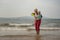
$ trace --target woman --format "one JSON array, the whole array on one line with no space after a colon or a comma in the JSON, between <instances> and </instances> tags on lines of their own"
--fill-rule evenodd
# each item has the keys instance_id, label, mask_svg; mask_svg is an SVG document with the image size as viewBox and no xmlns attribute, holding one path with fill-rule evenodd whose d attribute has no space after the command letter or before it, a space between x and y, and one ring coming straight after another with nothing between
<instances>
[{"instance_id":1,"label":"woman","mask_svg":"<svg viewBox=\"0 0 60 40\"><path fill-rule=\"evenodd\" d=\"M40 11L37 10L39 9L34 9L34 16L35 20L34 18L34 23L37 34L39 34L40 28L41 20L42 16Z\"/></svg>"}]
</instances>

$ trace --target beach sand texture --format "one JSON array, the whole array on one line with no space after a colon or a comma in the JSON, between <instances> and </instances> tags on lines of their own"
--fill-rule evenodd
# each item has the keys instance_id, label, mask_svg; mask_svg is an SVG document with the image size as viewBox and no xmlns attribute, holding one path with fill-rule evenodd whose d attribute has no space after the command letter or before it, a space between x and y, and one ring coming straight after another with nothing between
<instances>
[{"instance_id":1,"label":"beach sand texture","mask_svg":"<svg viewBox=\"0 0 60 40\"><path fill-rule=\"evenodd\" d=\"M40 29L40 34L38 36L35 31L36 30L4 30L6 31L2 30L4 31L0 30L0 40L60 40L60 30L55 29L57 30L50 30L42 29L41 31Z\"/></svg>"}]
</instances>

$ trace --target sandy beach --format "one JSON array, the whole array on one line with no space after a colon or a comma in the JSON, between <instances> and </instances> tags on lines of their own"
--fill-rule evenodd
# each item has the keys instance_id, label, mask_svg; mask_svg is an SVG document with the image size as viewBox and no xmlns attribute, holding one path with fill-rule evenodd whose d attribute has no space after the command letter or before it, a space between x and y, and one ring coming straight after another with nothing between
<instances>
[{"instance_id":1,"label":"sandy beach","mask_svg":"<svg viewBox=\"0 0 60 40\"><path fill-rule=\"evenodd\" d=\"M0 30L0 40L60 40L60 28L59 30L57 29L54 30L50 29L49 30L45 29L41 29L40 32L40 34L38 36L35 31L36 30Z\"/></svg>"}]
</instances>

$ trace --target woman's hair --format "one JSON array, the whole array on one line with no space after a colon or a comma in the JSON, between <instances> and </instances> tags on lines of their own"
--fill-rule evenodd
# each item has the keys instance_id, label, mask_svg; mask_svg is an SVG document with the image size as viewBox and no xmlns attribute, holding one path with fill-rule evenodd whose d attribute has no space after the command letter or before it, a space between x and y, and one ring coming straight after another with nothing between
<instances>
[{"instance_id":1,"label":"woman's hair","mask_svg":"<svg viewBox=\"0 0 60 40\"><path fill-rule=\"evenodd\" d=\"M38 9L36 8L35 7L34 11L38 16Z\"/></svg>"},{"instance_id":2,"label":"woman's hair","mask_svg":"<svg viewBox=\"0 0 60 40\"><path fill-rule=\"evenodd\" d=\"M34 11L38 11L37 7L36 9L35 7Z\"/></svg>"},{"instance_id":3,"label":"woman's hair","mask_svg":"<svg viewBox=\"0 0 60 40\"><path fill-rule=\"evenodd\" d=\"M39 15L41 14L40 10L39 13L38 11Z\"/></svg>"},{"instance_id":4,"label":"woman's hair","mask_svg":"<svg viewBox=\"0 0 60 40\"><path fill-rule=\"evenodd\" d=\"M39 9L35 8L34 11L34 13L35 11L37 15L40 15L41 12L37 10Z\"/></svg>"}]
</instances>

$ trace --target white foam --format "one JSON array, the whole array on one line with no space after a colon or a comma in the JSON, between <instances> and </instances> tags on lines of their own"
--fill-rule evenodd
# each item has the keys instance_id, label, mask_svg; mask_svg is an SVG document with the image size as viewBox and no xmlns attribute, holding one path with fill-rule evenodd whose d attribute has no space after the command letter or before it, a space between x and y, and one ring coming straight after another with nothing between
<instances>
[{"instance_id":1,"label":"white foam","mask_svg":"<svg viewBox=\"0 0 60 40\"><path fill-rule=\"evenodd\" d=\"M23 24L22 22L22 24L10 23L8 24L10 25L21 26L25 26L25 25L29 26L33 24L29 24L25 23Z\"/></svg>"},{"instance_id":2,"label":"white foam","mask_svg":"<svg viewBox=\"0 0 60 40\"><path fill-rule=\"evenodd\" d=\"M24 28L18 27L20 28L16 27L0 27L0 31L4 31L13 30L23 30L32 29L36 29L34 27L30 27ZM52 29L50 30L55 29L60 29L60 28L52 27L40 27L40 29Z\"/></svg>"}]
</instances>

